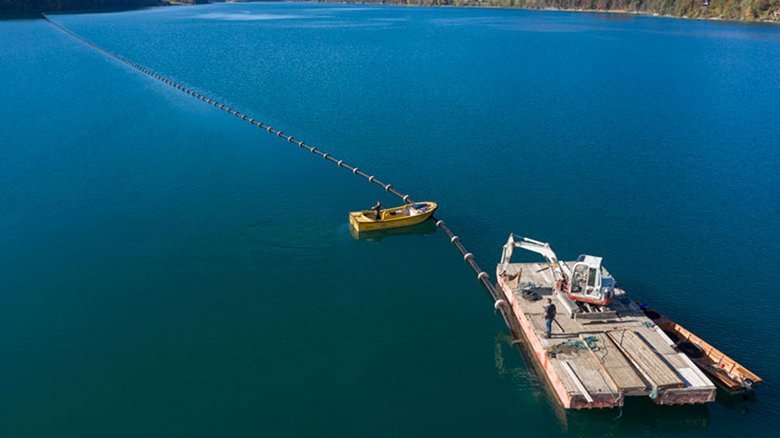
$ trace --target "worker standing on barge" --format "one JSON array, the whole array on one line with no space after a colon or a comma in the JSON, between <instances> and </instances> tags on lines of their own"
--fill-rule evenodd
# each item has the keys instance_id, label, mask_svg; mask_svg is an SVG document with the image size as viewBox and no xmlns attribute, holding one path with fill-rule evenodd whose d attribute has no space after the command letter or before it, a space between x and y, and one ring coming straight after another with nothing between
<instances>
[{"instance_id":1,"label":"worker standing on barge","mask_svg":"<svg viewBox=\"0 0 780 438\"><path fill-rule=\"evenodd\" d=\"M549 297L547 300L547 306L544 307L544 314L546 333L546 338L551 338L552 324L556 315L557 310L555 305L554 305Z\"/></svg>"}]
</instances>

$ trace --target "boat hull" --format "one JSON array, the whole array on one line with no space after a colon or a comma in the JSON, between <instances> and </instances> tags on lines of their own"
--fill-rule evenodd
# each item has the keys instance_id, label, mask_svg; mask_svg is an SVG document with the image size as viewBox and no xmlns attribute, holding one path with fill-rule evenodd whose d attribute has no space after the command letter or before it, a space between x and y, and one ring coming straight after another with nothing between
<instances>
[{"instance_id":1,"label":"boat hull","mask_svg":"<svg viewBox=\"0 0 780 438\"><path fill-rule=\"evenodd\" d=\"M676 336L678 340L674 343L680 346L684 341L693 344L700 350L701 357L691 356L691 360L706 374L721 387L728 392L737 393L750 389L762 383L761 378L704 340L677 323L654 311L648 309L647 314L661 329Z\"/></svg>"},{"instance_id":2,"label":"boat hull","mask_svg":"<svg viewBox=\"0 0 780 438\"><path fill-rule=\"evenodd\" d=\"M413 226L421 223L430 218L437 208L437 204L432 202L415 203L414 205L425 205L425 211L418 214L410 215L406 215L398 214L392 217L392 212L401 211L404 207L382 210L382 220L377 220L371 217L373 211L367 211L351 212L349 216L350 224L353 230L359 233L364 232L377 231L398 228Z\"/></svg>"}]
</instances>

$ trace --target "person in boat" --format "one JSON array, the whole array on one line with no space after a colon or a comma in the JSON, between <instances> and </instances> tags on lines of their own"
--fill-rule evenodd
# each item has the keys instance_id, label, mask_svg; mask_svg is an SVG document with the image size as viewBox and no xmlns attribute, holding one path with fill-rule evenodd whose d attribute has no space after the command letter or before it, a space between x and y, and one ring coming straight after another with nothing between
<instances>
[{"instance_id":1,"label":"person in boat","mask_svg":"<svg viewBox=\"0 0 780 438\"><path fill-rule=\"evenodd\" d=\"M375 205L372 208L372 209L375 213L375 220L381 220L381 214L382 206L380 202L381 201L377 201Z\"/></svg>"},{"instance_id":2,"label":"person in boat","mask_svg":"<svg viewBox=\"0 0 780 438\"><path fill-rule=\"evenodd\" d=\"M552 325L556 315L557 311L556 306L552 302L550 298L547 299L547 304L544 308L544 316L546 332L545 337L549 338L551 337Z\"/></svg>"}]
</instances>

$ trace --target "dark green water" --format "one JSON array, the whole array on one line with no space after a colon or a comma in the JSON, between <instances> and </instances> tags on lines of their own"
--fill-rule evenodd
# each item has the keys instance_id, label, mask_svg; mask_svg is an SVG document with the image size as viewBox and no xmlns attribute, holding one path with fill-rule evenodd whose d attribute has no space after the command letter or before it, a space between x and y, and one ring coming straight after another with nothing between
<instances>
[{"instance_id":1,"label":"dark green water","mask_svg":"<svg viewBox=\"0 0 780 438\"><path fill-rule=\"evenodd\" d=\"M509 231L550 241L564 259L585 252L600 255L623 287L713 342L764 377L767 383L749 400L724 396L704 407L657 407L645 399L629 400L624 410L560 413L519 350L506 344L507 334L486 295L441 232L356 241L347 232L346 212L391 199L378 189L228 115L112 61L40 20L0 22L0 337L0 436L306 436L645 435L772 435L780 407L775 365L780 358L776 267L780 261L778 113L780 109L780 27L609 15L474 9L321 6L306 4L226 4L54 18L100 45L225 102L373 173L419 199L437 199L443 216L491 274Z\"/></svg>"}]
</instances>

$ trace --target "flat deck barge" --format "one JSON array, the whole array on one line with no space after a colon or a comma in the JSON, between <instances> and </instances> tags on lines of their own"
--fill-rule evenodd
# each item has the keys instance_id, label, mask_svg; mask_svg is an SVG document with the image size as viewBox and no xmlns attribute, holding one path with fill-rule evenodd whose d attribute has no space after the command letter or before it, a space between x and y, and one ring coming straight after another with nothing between
<instances>
[{"instance_id":1,"label":"flat deck barge","mask_svg":"<svg viewBox=\"0 0 780 438\"><path fill-rule=\"evenodd\" d=\"M561 405L568 409L620 407L627 396L648 396L654 403L663 405L696 404L715 401L716 386L684 353L677 351L669 338L622 289L614 287L614 296L609 304L600 310L601 317L592 319L585 315L574 317L561 310L558 300L564 299L556 290L556 279L549 263L501 263L497 269L498 286L512 311L511 316L525 338L528 347ZM547 302L550 297L559 309L550 338L545 338L544 308ZM575 262L560 262L572 270ZM605 268L601 267L603 276L610 276Z\"/></svg>"}]
</instances>

